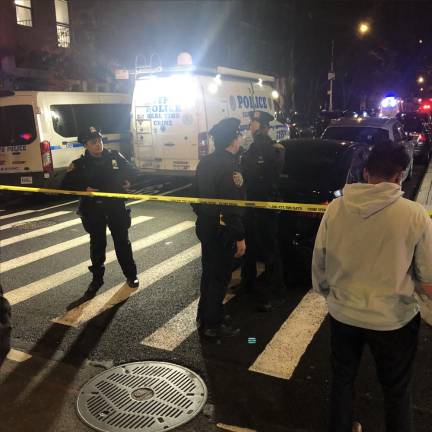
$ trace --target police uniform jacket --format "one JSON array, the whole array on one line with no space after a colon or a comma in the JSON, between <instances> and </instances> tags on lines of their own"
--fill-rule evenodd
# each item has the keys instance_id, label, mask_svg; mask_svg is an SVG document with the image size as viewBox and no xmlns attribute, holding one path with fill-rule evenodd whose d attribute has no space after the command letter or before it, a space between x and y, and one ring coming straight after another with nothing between
<instances>
[{"instance_id":1,"label":"police uniform jacket","mask_svg":"<svg viewBox=\"0 0 432 432\"><path fill-rule=\"evenodd\" d=\"M275 201L279 199L279 180L283 169L285 157L285 150L282 144L274 143L270 137L264 132L258 131L254 136L254 140L247 152L242 156L242 168L245 180L247 195L248 200L267 201Z\"/></svg>"},{"instance_id":2,"label":"police uniform jacket","mask_svg":"<svg viewBox=\"0 0 432 432\"><path fill-rule=\"evenodd\" d=\"M112 150L104 149L100 157L94 157L87 151L82 156L71 163L65 176L62 183L63 188L69 190L78 190L85 191L88 186L101 192L124 193L123 183L127 180L131 182L139 175L138 171L119 152ZM80 201L80 212L82 213L96 206L106 208L113 208L124 205L124 199L93 197L83 196Z\"/></svg>"},{"instance_id":3,"label":"police uniform jacket","mask_svg":"<svg viewBox=\"0 0 432 432\"><path fill-rule=\"evenodd\" d=\"M203 158L198 165L196 173L195 184L196 196L203 198L217 198L237 200L245 200L245 195L242 176L237 157L224 149L216 149L213 153ZM244 239L245 234L242 219L244 211L241 207L198 204L200 205L193 205L194 210L198 217L198 223L209 236L217 233L223 230L225 239L231 241Z\"/></svg>"}]
</instances>

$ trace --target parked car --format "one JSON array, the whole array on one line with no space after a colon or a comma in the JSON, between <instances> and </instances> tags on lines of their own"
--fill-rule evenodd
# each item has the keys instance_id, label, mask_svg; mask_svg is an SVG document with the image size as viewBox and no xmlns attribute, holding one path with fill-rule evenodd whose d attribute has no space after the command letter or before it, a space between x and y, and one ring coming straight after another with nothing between
<instances>
[{"instance_id":1,"label":"parked car","mask_svg":"<svg viewBox=\"0 0 432 432\"><path fill-rule=\"evenodd\" d=\"M364 142L371 145L387 140L404 145L410 157L410 163L405 172L404 171L403 181L411 178L413 169L415 140L412 136L406 136L402 123L393 118L367 118L359 117L357 118L343 118L332 120L322 135L322 139L328 139L345 140L357 142Z\"/></svg>"},{"instance_id":2,"label":"parked car","mask_svg":"<svg viewBox=\"0 0 432 432\"><path fill-rule=\"evenodd\" d=\"M409 112L398 114L398 120L403 124L405 132L414 142L414 158L422 163L427 164L431 158L432 154L432 125L430 122L430 117L427 113Z\"/></svg>"},{"instance_id":3,"label":"parked car","mask_svg":"<svg viewBox=\"0 0 432 432\"><path fill-rule=\"evenodd\" d=\"M285 202L317 204L326 204L335 198L341 196L343 187L346 183L363 182L362 171L372 146L366 143L356 143L352 142L309 138L311 139L295 139L283 141L286 157L284 170L280 182L281 199ZM316 234L322 217L322 213L294 212L282 211L280 217L280 245L286 264L288 283L295 270L299 270L302 275L309 274L312 253Z\"/></svg>"}]
</instances>

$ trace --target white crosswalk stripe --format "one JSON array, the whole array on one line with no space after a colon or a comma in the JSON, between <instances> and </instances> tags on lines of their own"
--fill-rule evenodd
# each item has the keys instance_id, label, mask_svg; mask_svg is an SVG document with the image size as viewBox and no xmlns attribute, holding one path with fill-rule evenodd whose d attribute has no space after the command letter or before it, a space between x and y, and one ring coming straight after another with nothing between
<instances>
[{"instance_id":1,"label":"white crosswalk stripe","mask_svg":"<svg viewBox=\"0 0 432 432\"><path fill-rule=\"evenodd\" d=\"M54 225L23 233L15 236L0 240L0 246L4 247L24 241L53 233L64 229L69 228L75 225L81 224L81 219L76 218L64 222L58 223Z\"/></svg>"},{"instance_id":2,"label":"white crosswalk stripe","mask_svg":"<svg viewBox=\"0 0 432 432\"><path fill-rule=\"evenodd\" d=\"M63 203L44 208L40 209L26 210L20 212L12 213L0 216L0 220L21 216L29 214L41 212L68 205L73 204L78 202L78 200L73 200L75 201L70 201Z\"/></svg>"},{"instance_id":3,"label":"white crosswalk stripe","mask_svg":"<svg viewBox=\"0 0 432 432\"><path fill-rule=\"evenodd\" d=\"M264 350L249 369L251 371L260 373L283 379L290 379L306 350L322 323L327 313L327 309L325 299L321 296L313 291L309 291L281 327L268 344Z\"/></svg>"},{"instance_id":4,"label":"white crosswalk stripe","mask_svg":"<svg viewBox=\"0 0 432 432\"><path fill-rule=\"evenodd\" d=\"M52 226L30 231L16 236L11 237L6 239L0 240L0 246L4 247L41 236L47 235L54 232L62 230L81 223L81 218L74 218L74 219L56 224ZM143 202L147 200L139 200L135 201L132 201L126 204L126 206L130 206L138 204ZM24 222L27 223L28 219Z\"/></svg>"},{"instance_id":5,"label":"white crosswalk stripe","mask_svg":"<svg viewBox=\"0 0 432 432\"><path fill-rule=\"evenodd\" d=\"M149 287L164 277L170 274L196 259L199 258L201 251L200 245L198 244L162 262L139 274L140 286L138 289L131 289L125 284L120 284L98 295L92 299L70 310L60 317L56 318L52 321L65 325L77 327L116 305L126 300L137 293Z\"/></svg>"},{"instance_id":6,"label":"white crosswalk stripe","mask_svg":"<svg viewBox=\"0 0 432 432\"><path fill-rule=\"evenodd\" d=\"M155 348L168 351L172 351L175 349L189 337L191 336L196 329L196 315L199 299L196 299L183 309L169 321L159 328L153 333L144 339L141 344ZM240 269L238 269L233 272L230 286L237 285L240 281ZM225 297L224 304L228 303L236 295L228 293ZM262 273L264 268L261 262L258 266L258 275Z\"/></svg>"},{"instance_id":7,"label":"white crosswalk stripe","mask_svg":"<svg viewBox=\"0 0 432 432\"><path fill-rule=\"evenodd\" d=\"M87 272L87 268L90 264L90 259L53 274L24 286L5 293L5 296L12 305L28 300L34 296L45 292L57 286L61 285L81 276ZM132 244L133 251L136 252L182 232L194 226L194 222L189 221L185 221L134 242ZM112 250L106 253L106 259L105 263L108 264L116 260L115 250Z\"/></svg>"},{"instance_id":8,"label":"white crosswalk stripe","mask_svg":"<svg viewBox=\"0 0 432 432\"><path fill-rule=\"evenodd\" d=\"M71 213L71 211L60 211L52 213L45 215L39 216L24 220L3 225L0 226L0 230L4 230L17 227L22 226L29 223L38 222L42 220L44 220L53 218Z\"/></svg>"},{"instance_id":9,"label":"white crosswalk stripe","mask_svg":"<svg viewBox=\"0 0 432 432\"><path fill-rule=\"evenodd\" d=\"M0 269L2 273L4 273L10 270L14 270L20 267L62 252L87 243L89 242L89 236L87 234L82 236L63 242L54 245L34 252L29 253L7 261L0 262ZM143 216L139 216L132 219L132 226L134 226L153 219L153 217ZM110 234L109 228L106 234Z\"/></svg>"}]
</instances>

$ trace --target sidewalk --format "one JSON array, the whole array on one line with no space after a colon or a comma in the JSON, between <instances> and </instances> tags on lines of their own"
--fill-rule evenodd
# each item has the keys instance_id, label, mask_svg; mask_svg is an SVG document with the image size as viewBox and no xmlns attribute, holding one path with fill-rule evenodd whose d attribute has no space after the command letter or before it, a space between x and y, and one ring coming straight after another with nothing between
<instances>
[{"instance_id":1,"label":"sidewalk","mask_svg":"<svg viewBox=\"0 0 432 432\"><path fill-rule=\"evenodd\" d=\"M432 160L431 160L425 174L419 189L416 197L416 201L424 206L429 210L432 210ZM418 298L421 308L421 312L423 320L432 326L432 300L426 299L422 299Z\"/></svg>"},{"instance_id":2,"label":"sidewalk","mask_svg":"<svg viewBox=\"0 0 432 432\"><path fill-rule=\"evenodd\" d=\"M432 160L431 160L417 194L416 201L420 203L428 208L432 208Z\"/></svg>"}]
</instances>

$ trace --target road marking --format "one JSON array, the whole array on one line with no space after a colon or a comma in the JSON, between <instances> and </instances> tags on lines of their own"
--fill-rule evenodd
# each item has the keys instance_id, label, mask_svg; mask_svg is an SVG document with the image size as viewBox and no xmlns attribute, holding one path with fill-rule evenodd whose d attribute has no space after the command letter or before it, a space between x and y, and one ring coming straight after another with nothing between
<instances>
[{"instance_id":1,"label":"road marking","mask_svg":"<svg viewBox=\"0 0 432 432\"><path fill-rule=\"evenodd\" d=\"M81 245L85 244L89 242L89 235L85 233L85 235L63 242L54 245L13 259L6 261L0 263L0 269L2 273L9 271L39 260ZM132 226L151 220L154 217L143 216L139 216L132 219ZM108 227L106 233L110 235Z\"/></svg>"},{"instance_id":2,"label":"road marking","mask_svg":"<svg viewBox=\"0 0 432 432\"><path fill-rule=\"evenodd\" d=\"M284 379L290 379L294 371L314 336L320 327L327 313L327 306L324 298L317 293L309 291L274 336L265 349L248 370Z\"/></svg>"},{"instance_id":3,"label":"road marking","mask_svg":"<svg viewBox=\"0 0 432 432\"><path fill-rule=\"evenodd\" d=\"M32 213L41 212L49 210L63 206L71 204L78 202L78 200L73 200L75 201L70 201L65 203L59 204L45 208L39 209L27 210L15 213L5 214L7 215L0 216L0 220L6 219L9 218L16 217Z\"/></svg>"},{"instance_id":4,"label":"road marking","mask_svg":"<svg viewBox=\"0 0 432 432\"><path fill-rule=\"evenodd\" d=\"M199 299L196 299L171 319L142 341L140 344L168 351L173 351L196 330L196 316Z\"/></svg>"},{"instance_id":5,"label":"road marking","mask_svg":"<svg viewBox=\"0 0 432 432\"><path fill-rule=\"evenodd\" d=\"M77 327L109 309L125 301L130 297L147 288L158 281L196 259L200 257L201 250L199 243L178 254L162 262L139 274L140 286L138 289L129 288L125 283L116 286L100 294L75 308L68 311L63 315L52 320L56 323L77 328Z\"/></svg>"},{"instance_id":6,"label":"road marking","mask_svg":"<svg viewBox=\"0 0 432 432\"><path fill-rule=\"evenodd\" d=\"M56 224L50 227L43 228L36 230L31 231L12 237L6 239L0 240L0 246L4 247L23 241L41 236L67 228L81 223L81 218L76 218L71 220ZM144 201L142 200L131 202L126 204L126 206L137 204Z\"/></svg>"},{"instance_id":7,"label":"road marking","mask_svg":"<svg viewBox=\"0 0 432 432\"><path fill-rule=\"evenodd\" d=\"M81 218L77 218L63 222L59 223L55 225L31 231L15 236L5 239L0 240L1 247L4 247L34 238L49 234L81 223Z\"/></svg>"},{"instance_id":8,"label":"road marking","mask_svg":"<svg viewBox=\"0 0 432 432\"><path fill-rule=\"evenodd\" d=\"M71 211L58 211L60 212L56 212L45 215L39 216L33 218L22 220L23 221L14 222L0 226L0 230L4 230L12 228L15 228L26 224L39 221L56 217L71 213Z\"/></svg>"},{"instance_id":9,"label":"road marking","mask_svg":"<svg viewBox=\"0 0 432 432\"><path fill-rule=\"evenodd\" d=\"M28 300L34 296L45 292L51 289L66 283L87 273L87 266L91 264L89 259L74 266L70 267L24 286L7 292L4 296L12 305ZM136 241L132 243L133 252L136 252L157 243L186 230L195 225L193 221L185 221L178 224ZM110 250L106 255L105 265L116 260L115 250Z\"/></svg>"},{"instance_id":10,"label":"road marking","mask_svg":"<svg viewBox=\"0 0 432 432\"><path fill-rule=\"evenodd\" d=\"M18 212L16 213L8 214L0 216L0 220L3 220L9 218L21 216L28 214L33 213L36 211L34 210L26 210L24 211Z\"/></svg>"},{"instance_id":11,"label":"road marking","mask_svg":"<svg viewBox=\"0 0 432 432\"><path fill-rule=\"evenodd\" d=\"M16 350L12 348L7 355L7 359L16 362L23 362L28 360L33 357L32 356L22 351Z\"/></svg>"},{"instance_id":12,"label":"road marking","mask_svg":"<svg viewBox=\"0 0 432 432\"><path fill-rule=\"evenodd\" d=\"M236 426L228 425L221 423L217 423L216 426L221 429L232 432L258 432L255 430L249 429Z\"/></svg>"},{"instance_id":13,"label":"road marking","mask_svg":"<svg viewBox=\"0 0 432 432\"><path fill-rule=\"evenodd\" d=\"M196 318L199 299L196 299L183 309L171 319L142 341L140 344L167 351L172 351L175 349L189 337L196 329ZM240 283L241 278L240 274L242 269L238 268L233 272L231 281L229 286L234 286ZM232 300L236 295L232 293L227 293L224 299L224 304L225 304ZM263 265L259 262L258 269L258 275L262 273L264 269Z\"/></svg>"}]
</instances>

